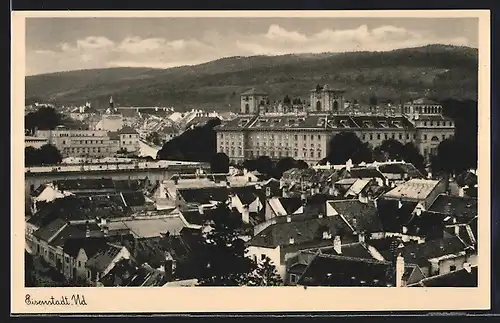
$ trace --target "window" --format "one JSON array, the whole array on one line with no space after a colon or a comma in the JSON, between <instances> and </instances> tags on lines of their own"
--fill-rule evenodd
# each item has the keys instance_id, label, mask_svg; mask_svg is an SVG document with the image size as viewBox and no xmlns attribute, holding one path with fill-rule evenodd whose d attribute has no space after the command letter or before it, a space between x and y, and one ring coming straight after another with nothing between
<instances>
[{"instance_id":1,"label":"window","mask_svg":"<svg viewBox=\"0 0 500 323\"><path fill-rule=\"evenodd\" d=\"M399 139L402 140L403 138L402 139L402 134L400 132L399 137Z\"/></svg>"},{"instance_id":2,"label":"window","mask_svg":"<svg viewBox=\"0 0 500 323\"><path fill-rule=\"evenodd\" d=\"M321 151L318 151L317 154L317 158L321 158Z\"/></svg>"},{"instance_id":3,"label":"window","mask_svg":"<svg viewBox=\"0 0 500 323\"><path fill-rule=\"evenodd\" d=\"M298 140L298 135L294 135L294 139L297 140Z\"/></svg>"},{"instance_id":4,"label":"window","mask_svg":"<svg viewBox=\"0 0 500 323\"><path fill-rule=\"evenodd\" d=\"M366 139L366 135L364 134L362 134L362 140L365 140Z\"/></svg>"},{"instance_id":5,"label":"window","mask_svg":"<svg viewBox=\"0 0 500 323\"><path fill-rule=\"evenodd\" d=\"M313 158L314 158L314 153L312 150L310 153L310 157Z\"/></svg>"},{"instance_id":6,"label":"window","mask_svg":"<svg viewBox=\"0 0 500 323\"><path fill-rule=\"evenodd\" d=\"M406 138L408 141L409 138L409 134L406 134Z\"/></svg>"},{"instance_id":7,"label":"window","mask_svg":"<svg viewBox=\"0 0 500 323\"><path fill-rule=\"evenodd\" d=\"M317 135L318 140L321 140L321 135Z\"/></svg>"},{"instance_id":8,"label":"window","mask_svg":"<svg viewBox=\"0 0 500 323\"><path fill-rule=\"evenodd\" d=\"M380 140L380 134L377 134L377 139Z\"/></svg>"},{"instance_id":9,"label":"window","mask_svg":"<svg viewBox=\"0 0 500 323\"><path fill-rule=\"evenodd\" d=\"M69 257L66 257L65 260L66 263L69 263Z\"/></svg>"},{"instance_id":10,"label":"window","mask_svg":"<svg viewBox=\"0 0 500 323\"><path fill-rule=\"evenodd\" d=\"M303 135L303 139L306 140L307 138L307 136L305 135Z\"/></svg>"},{"instance_id":11,"label":"window","mask_svg":"<svg viewBox=\"0 0 500 323\"><path fill-rule=\"evenodd\" d=\"M311 140L314 140L314 135L311 135Z\"/></svg>"},{"instance_id":12,"label":"window","mask_svg":"<svg viewBox=\"0 0 500 323\"><path fill-rule=\"evenodd\" d=\"M263 262L266 258L266 255L265 254L261 254L261 259Z\"/></svg>"},{"instance_id":13,"label":"window","mask_svg":"<svg viewBox=\"0 0 500 323\"><path fill-rule=\"evenodd\" d=\"M388 134L386 133L385 132L384 136L387 141L388 138Z\"/></svg>"},{"instance_id":14,"label":"window","mask_svg":"<svg viewBox=\"0 0 500 323\"><path fill-rule=\"evenodd\" d=\"M63 140L62 142L63 146L65 144L65 140Z\"/></svg>"},{"instance_id":15,"label":"window","mask_svg":"<svg viewBox=\"0 0 500 323\"><path fill-rule=\"evenodd\" d=\"M424 141L425 140L427 140L427 136L425 133L423 136Z\"/></svg>"},{"instance_id":16,"label":"window","mask_svg":"<svg viewBox=\"0 0 500 323\"><path fill-rule=\"evenodd\" d=\"M450 272L451 272L456 270L456 266L455 265L451 265L450 268Z\"/></svg>"},{"instance_id":17,"label":"window","mask_svg":"<svg viewBox=\"0 0 500 323\"><path fill-rule=\"evenodd\" d=\"M446 135L443 134L442 136L442 140L445 140L446 139Z\"/></svg>"},{"instance_id":18,"label":"window","mask_svg":"<svg viewBox=\"0 0 500 323\"><path fill-rule=\"evenodd\" d=\"M78 261L78 267L81 268L82 266L81 261Z\"/></svg>"},{"instance_id":19,"label":"window","mask_svg":"<svg viewBox=\"0 0 500 323\"><path fill-rule=\"evenodd\" d=\"M373 140L373 134L370 134L369 136L370 140Z\"/></svg>"},{"instance_id":20,"label":"window","mask_svg":"<svg viewBox=\"0 0 500 323\"><path fill-rule=\"evenodd\" d=\"M427 126L427 122L425 120L424 122L424 126Z\"/></svg>"},{"instance_id":21,"label":"window","mask_svg":"<svg viewBox=\"0 0 500 323\"><path fill-rule=\"evenodd\" d=\"M297 281L297 275L293 274L290 274L290 283L296 283Z\"/></svg>"}]
</instances>

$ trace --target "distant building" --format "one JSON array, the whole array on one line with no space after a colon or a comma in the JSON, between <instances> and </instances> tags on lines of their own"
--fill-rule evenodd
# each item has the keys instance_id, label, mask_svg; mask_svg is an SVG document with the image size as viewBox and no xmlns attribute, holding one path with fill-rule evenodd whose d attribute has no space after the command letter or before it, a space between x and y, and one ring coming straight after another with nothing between
<instances>
[{"instance_id":1,"label":"distant building","mask_svg":"<svg viewBox=\"0 0 500 323\"><path fill-rule=\"evenodd\" d=\"M311 102L309 106L295 109L277 109L270 107L268 95L263 91L255 89L242 93L240 114L236 118L224 121L216 128L217 136L217 151L225 153L233 161L237 162L266 155L273 159L289 157L303 160L312 166L326 156L329 139L334 135L341 132L353 132L363 141L375 147L387 139L396 139L404 144L412 142L426 159L437 153L437 147L441 141L454 136L455 126L452 120L442 115L442 107L430 101L423 99L410 102L401 106L399 111L392 109L384 113L356 112L345 106L342 90L334 90L326 85L311 91Z\"/></svg>"},{"instance_id":2,"label":"distant building","mask_svg":"<svg viewBox=\"0 0 500 323\"><path fill-rule=\"evenodd\" d=\"M25 147L32 147L36 149L38 149L42 147L44 145L49 143L48 139L43 137L27 136L25 136Z\"/></svg>"}]
</instances>

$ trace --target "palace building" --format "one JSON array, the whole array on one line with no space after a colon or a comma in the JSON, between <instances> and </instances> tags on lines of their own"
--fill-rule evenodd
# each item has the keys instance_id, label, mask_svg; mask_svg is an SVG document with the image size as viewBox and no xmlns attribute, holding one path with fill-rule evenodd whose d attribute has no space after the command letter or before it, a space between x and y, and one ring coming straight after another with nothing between
<instances>
[{"instance_id":1,"label":"palace building","mask_svg":"<svg viewBox=\"0 0 500 323\"><path fill-rule=\"evenodd\" d=\"M317 87L310 92L310 103L306 105L285 107L281 104L274 106L270 106L268 94L255 88L241 94L241 113L234 119L225 121L216 128L217 136L217 151L225 153L233 162L240 162L260 156L268 156L273 159L288 157L303 160L312 166L326 156L328 143L331 137L340 132L353 132L363 141L375 147L381 144L383 140L394 139L404 143L412 142L426 159L436 153L440 142L455 135L455 126L453 120L442 115L442 107L438 103L425 99L421 99L406 103L398 107L376 112L359 112L344 101L344 91L331 88L327 85Z\"/></svg>"}]
</instances>

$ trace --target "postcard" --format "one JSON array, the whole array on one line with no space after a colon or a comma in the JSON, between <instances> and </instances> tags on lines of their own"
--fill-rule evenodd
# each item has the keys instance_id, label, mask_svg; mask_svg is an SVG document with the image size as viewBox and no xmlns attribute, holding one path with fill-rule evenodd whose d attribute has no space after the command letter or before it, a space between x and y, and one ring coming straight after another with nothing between
<instances>
[{"instance_id":1,"label":"postcard","mask_svg":"<svg viewBox=\"0 0 500 323\"><path fill-rule=\"evenodd\" d=\"M477 310L490 308L490 14L487 10L391 11L16 11L12 13L12 250L12 313L163 313L351 311Z\"/></svg>"}]
</instances>

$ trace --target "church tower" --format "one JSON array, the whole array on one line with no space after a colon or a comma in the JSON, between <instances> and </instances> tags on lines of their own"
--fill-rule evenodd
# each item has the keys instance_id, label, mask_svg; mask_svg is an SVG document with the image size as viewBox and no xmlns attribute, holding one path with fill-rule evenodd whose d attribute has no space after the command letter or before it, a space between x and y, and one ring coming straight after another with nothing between
<instances>
[{"instance_id":1,"label":"church tower","mask_svg":"<svg viewBox=\"0 0 500 323\"><path fill-rule=\"evenodd\" d=\"M344 110L344 95L345 91L338 89L333 89L327 84L323 86L317 84L316 88L310 91L310 103L309 112L324 112L339 113Z\"/></svg>"},{"instance_id":2,"label":"church tower","mask_svg":"<svg viewBox=\"0 0 500 323\"><path fill-rule=\"evenodd\" d=\"M262 111L267 111L269 104L269 98L267 93L263 91L259 90L255 88L253 88L241 94L241 101L240 114L254 114L258 113Z\"/></svg>"}]
</instances>

